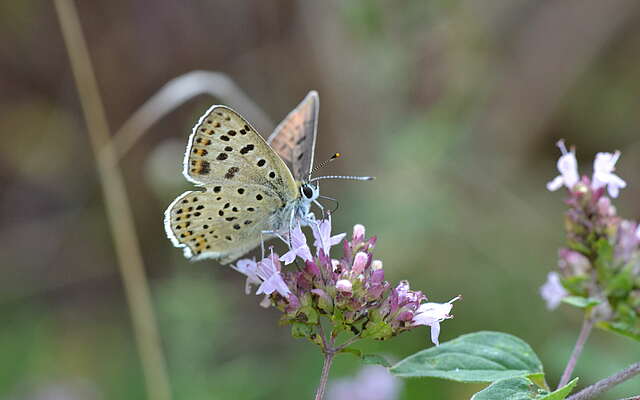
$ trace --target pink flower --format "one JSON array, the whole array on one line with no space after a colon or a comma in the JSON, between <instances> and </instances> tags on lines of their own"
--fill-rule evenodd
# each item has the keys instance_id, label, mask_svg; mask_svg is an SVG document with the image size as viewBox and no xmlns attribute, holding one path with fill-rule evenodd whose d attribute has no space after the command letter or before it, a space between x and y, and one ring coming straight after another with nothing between
<instances>
[{"instance_id":1,"label":"pink flower","mask_svg":"<svg viewBox=\"0 0 640 400\"><path fill-rule=\"evenodd\" d=\"M594 161L594 172L592 182L593 189L596 190L602 187L606 186L611 197L615 198L619 195L619 190L626 187L626 182L612 172L615 170L615 165L619 158L621 153L617 150L615 153L601 152L596 154L596 157Z\"/></svg>"},{"instance_id":2,"label":"pink flower","mask_svg":"<svg viewBox=\"0 0 640 400\"><path fill-rule=\"evenodd\" d=\"M312 261L313 259L309 248L306 241L306 237L302 231L299 222L298 224L291 233L291 237L290 250L282 256L280 258L286 265L291 264L295 260L296 256L300 257L305 261Z\"/></svg>"},{"instance_id":3,"label":"pink flower","mask_svg":"<svg viewBox=\"0 0 640 400\"><path fill-rule=\"evenodd\" d=\"M547 189L551 191L559 190L564 184L570 191L579 180L579 176L577 168L577 162L574 151L568 152L566 148L563 140L559 140L556 145L561 149L562 154L557 163L557 167L560 173L561 174L551 181L547 183Z\"/></svg>"},{"instance_id":4,"label":"pink flower","mask_svg":"<svg viewBox=\"0 0 640 400\"><path fill-rule=\"evenodd\" d=\"M607 197L603 196L598 199L597 204L597 208L598 212L601 216L608 217L614 217L616 214L616 207L611 204L611 200Z\"/></svg>"},{"instance_id":5,"label":"pink flower","mask_svg":"<svg viewBox=\"0 0 640 400\"><path fill-rule=\"evenodd\" d=\"M354 276L357 276L363 273L369 259L369 257L366 253L362 252L358 252L355 257L352 269Z\"/></svg>"},{"instance_id":6,"label":"pink flower","mask_svg":"<svg viewBox=\"0 0 640 400\"><path fill-rule=\"evenodd\" d=\"M561 283L559 274L556 272L550 272L547 277L547 281L544 285L540 287L540 294L542 298L546 301L548 310L552 310L558 307L564 297L565 297L569 294L564 288Z\"/></svg>"},{"instance_id":7,"label":"pink flower","mask_svg":"<svg viewBox=\"0 0 640 400\"><path fill-rule=\"evenodd\" d=\"M338 244L347 235L344 233L337 235L331 237L331 219L329 215L329 218L316 223L317 224L312 224L312 229L315 240L314 244L316 247L319 255L321 249L325 255L329 255L330 250L331 246Z\"/></svg>"},{"instance_id":8,"label":"pink flower","mask_svg":"<svg viewBox=\"0 0 640 400\"><path fill-rule=\"evenodd\" d=\"M558 252L559 259L558 262L558 266L563 273L571 275L583 275L587 273L591 267L589 259L580 253L566 248L561 248Z\"/></svg>"},{"instance_id":9,"label":"pink flower","mask_svg":"<svg viewBox=\"0 0 640 400\"><path fill-rule=\"evenodd\" d=\"M262 283L255 294L263 294L270 295L274 292L278 292L282 296L286 298L291 292L291 291L284 281L280 273L280 263L278 259L272 252L271 256L265 258L257 264L257 275L262 281Z\"/></svg>"},{"instance_id":10,"label":"pink flower","mask_svg":"<svg viewBox=\"0 0 640 400\"><path fill-rule=\"evenodd\" d=\"M236 265L232 265L231 268L243 274L247 277L245 285L245 293L250 295L251 289L251 285L259 285L263 282L257 277L257 264L255 259L243 259L237 261Z\"/></svg>"},{"instance_id":11,"label":"pink flower","mask_svg":"<svg viewBox=\"0 0 640 400\"><path fill-rule=\"evenodd\" d=\"M423 325L431 327L431 340L436 346L439 345L440 322L441 322L447 319L453 318L453 316L449 314L453 306L453 302L461 298L461 296L457 296L446 303L424 303L419 306L413 318L412 325Z\"/></svg>"}]
</instances>

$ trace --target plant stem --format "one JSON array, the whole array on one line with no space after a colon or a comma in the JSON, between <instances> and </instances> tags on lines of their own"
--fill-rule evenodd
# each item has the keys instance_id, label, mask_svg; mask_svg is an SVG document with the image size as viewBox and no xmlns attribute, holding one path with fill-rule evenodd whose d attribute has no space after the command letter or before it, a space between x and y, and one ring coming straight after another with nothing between
<instances>
[{"instance_id":1,"label":"plant stem","mask_svg":"<svg viewBox=\"0 0 640 400\"><path fill-rule=\"evenodd\" d=\"M323 400L324 398L325 391L328 380L329 373L333 359L336 354L332 351L327 351L325 353L323 366L319 385L316 393L315 400Z\"/></svg>"},{"instance_id":2,"label":"plant stem","mask_svg":"<svg viewBox=\"0 0 640 400\"><path fill-rule=\"evenodd\" d=\"M334 351L338 352L352 344L361 339L360 336L355 336L350 339L349 339L342 344L336 347Z\"/></svg>"},{"instance_id":3,"label":"plant stem","mask_svg":"<svg viewBox=\"0 0 640 400\"><path fill-rule=\"evenodd\" d=\"M96 159L97 169L105 202L105 206L130 312L149 400L171 400L171 391L164 357L161 347L138 239L133 222L133 217L122 174L117 164L117 158L110 140L109 128L100 95L96 79L74 2L70 0L55 0L55 6L79 95L86 122L91 145Z\"/></svg>"},{"instance_id":4,"label":"plant stem","mask_svg":"<svg viewBox=\"0 0 640 400\"><path fill-rule=\"evenodd\" d=\"M640 374L640 361L615 374L598 382L567 398L567 400L585 400L594 398L602 393L623 382L639 374ZM632 397L632 399L640 398L640 397Z\"/></svg>"},{"instance_id":5,"label":"plant stem","mask_svg":"<svg viewBox=\"0 0 640 400\"><path fill-rule=\"evenodd\" d=\"M593 318L586 316L583 322L581 330L579 336L577 340L570 358L566 366L558 385L558 389L566 385L570 380L573 372L577 363L579 357L590 334L594 324Z\"/></svg>"}]
</instances>

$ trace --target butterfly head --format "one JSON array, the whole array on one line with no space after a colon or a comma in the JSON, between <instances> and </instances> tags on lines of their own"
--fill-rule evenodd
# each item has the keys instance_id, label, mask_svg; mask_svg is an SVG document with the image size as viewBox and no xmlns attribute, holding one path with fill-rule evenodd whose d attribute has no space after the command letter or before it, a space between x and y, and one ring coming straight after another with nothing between
<instances>
[{"instance_id":1,"label":"butterfly head","mask_svg":"<svg viewBox=\"0 0 640 400\"><path fill-rule=\"evenodd\" d=\"M301 198L306 201L308 202L312 202L318 198L319 194L319 187L306 182L301 184L300 189Z\"/></svg>"}]
</instances>

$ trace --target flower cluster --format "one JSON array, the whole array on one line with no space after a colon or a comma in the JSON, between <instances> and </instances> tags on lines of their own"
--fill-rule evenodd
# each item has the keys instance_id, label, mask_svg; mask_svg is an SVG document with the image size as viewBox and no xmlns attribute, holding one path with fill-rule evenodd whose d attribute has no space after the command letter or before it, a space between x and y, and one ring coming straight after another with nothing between
<instances>
[{"instance_id":1,"label":"flower cluster","mask_svg":"<svg viewBox=\"0 0 640 400\"><path fill-rule=\"evenodd\" d=\"M565 185L568 190L567 204L569 208L565 215L565 227L567 238L567 246L559 250L558 271L549 274L547 283L541 288L541 293L549 308L555 308L565 298L571 296L574 304L588 307L598 304L592 317L599 321L599 326L640 339L640 228L636 222L620 218L610 199L618 196L621 188L626 187L626 182L613 173L621 152L596 154L593 177L579 177L575 150L567 151L562 140L558 144L562 152L558 165L560 175L546 185L549 190L556 190Z\"/></svg>"},{"instance_id":2,"label":"flower cluster","mask_svg":"<svg viewBox=\"0 0 640 400\"><path fill-rule=\"evenodd\" d=\"M431 326L431 339L437 346L441 322L452 317L450 313L454 299L446 303L429 303L423 292L411 290L408 281L403 281L393 288L385 279L382 261L374 259L372 252L376 243L376 237L365 238L365 226L355 224L352 236L346 240L346 234L331 235L331 218L312 223L315 252L308 246L306 237L298 224L287 237L288 251L280 257L270 249L270 254L260 261L246 259L238 261L233 268L247 276L246 289L249 294L253 285L259 286L255 294L266 294L262 304L266 306L273 305L283 312L281 321L291 326L293 336L306 337L322 346L320 318L325 317L330 321L334 338L342 331L357 338L370 338L383 340L421 325ZM330 249L342 242L342 257L331 258Z\"/></svg>"}]
</instances>

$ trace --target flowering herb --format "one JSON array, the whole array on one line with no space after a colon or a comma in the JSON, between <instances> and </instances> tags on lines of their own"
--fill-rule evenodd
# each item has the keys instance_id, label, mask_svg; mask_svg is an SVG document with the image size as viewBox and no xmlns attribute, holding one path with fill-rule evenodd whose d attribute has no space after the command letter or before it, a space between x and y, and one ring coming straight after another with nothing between
<instances>
[{"instance_id":1,"label":"flowering herb","mask_svg":"<svg viewBox=\"0 0 640 400\"><path fill-rule=\"evenodd\" d=\"M621 189L626 188L626 182L613 172L620 157L619 150L613 153L603 152L597 154L594 161L592 178L583 175L580 179L574 148L569 153L561 140L558 144L562 154L557 164L560 175L546 185L552 191L565 186L569 192L565 202L569 207L565 215L566 247L559 249L558 271L549 273L547 281L540 289L540 293L547 303L548 309L555 309L562 301L586 310L582 329L573 352L561 379L559 387L568 383L579 356L593 326L622 334L640 341L640 231L638 223L618 217L616 208L612 205L611 198L617 198Z\"/></svg>"},{"instance_id":2,"label":"flowering herb","mask_svg":"<svg viewBox=\"0 0 640 400\"><path fill-rule=\"evenodd\" d=\"M291 326L292 336L306 338L319 346L324 354L326 373L335 353L349 351L348 346L361 339L385 340L422 325L429 326L431 330L431 339L434 344L439 345L440 322L453 317L450 313L454 302L459 296L446 303L427 302L427 297L420 291L411 290L409 282L403 281L394 287L386 280L382 261L373 258L373 253L376 243L376 237L366 238L364 225L355 225L350 239L345 234L331 235L331 217L312 224L315 252L308 246L306 237L299 225L293 229L288 240L289 250L280 257L270 249L270 254L258 262L250 259L239 260L233 268L247 276L246 287L249 294L252 285L258 286L256 293L266 295L261 305L277 307L282 312L281 323ZM331 248L341 243L342 255L337 258L331 258ZM323 378L318 393L323 394L326 377L323 369ZM339 336L343 337L341 345L336 343Z\"/></svg>"},{"instance_id":3,"label":"flowering herb","mask_svg":"<svg viewBox=\"0 0 640 400\"><path fill-rule=\"evenodd\" d=\"M615 199L626 185L624 180L614 173L616 164L620 157L620 152L596 154L593 167L594 171L591 178L584 176L577 181L578 172L574 149L568 153L562 141L558 143L562 153L557 167L561 174L548 184L549 190L555 190L564 185L568 190L567 204L569 208L565 216L565 227L567 238L567 246L559 250L558 271L550 273L547 282L540 290L549 308L555 308L562 300L587 309L588 317L602 327L640 340L640 232L637 222L621 219L607 194Z\"/></svg>"}]
</instances>

